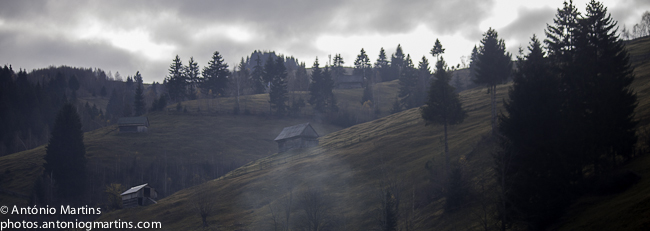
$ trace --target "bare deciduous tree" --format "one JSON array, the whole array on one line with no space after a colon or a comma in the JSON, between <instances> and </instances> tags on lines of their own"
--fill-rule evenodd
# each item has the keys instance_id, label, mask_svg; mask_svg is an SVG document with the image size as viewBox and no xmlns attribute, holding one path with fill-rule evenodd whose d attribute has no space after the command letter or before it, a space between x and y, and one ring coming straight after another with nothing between
<instances>
[{"instance_id":1,"label":"bare deciduous tree","mask_svg":"<svg viewBox=\"0 0 650 231\"><path fill-rule=\"evenodd\" d=\"M209 225L207 219L210 215L214 215L216 200L213 196L207 193L205 189L198 189L193 195L191 199L191 204L193 208L201 218L203 227L208 227Z\"/></svg>"}]
</instances>

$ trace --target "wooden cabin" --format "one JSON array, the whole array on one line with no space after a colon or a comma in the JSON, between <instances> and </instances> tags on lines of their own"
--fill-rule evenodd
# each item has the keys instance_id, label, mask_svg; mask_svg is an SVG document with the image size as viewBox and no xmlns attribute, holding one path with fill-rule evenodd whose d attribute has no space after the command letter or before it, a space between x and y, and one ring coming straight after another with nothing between
<instances>
[{"instance_id":1,"label":"wooden cabin","mask_svg":"<svg viewBox=\"0 0 650 231\"><path fill-rule=\"evenodd\" d=\"M157 193L155 189L151 187L147 183L133 187L126 191L121 194L123 207L128 208L140 206L145 206L150 204L154 204L158 203L153 199L157 199Z\"/></svg>"},{"instance_id":2,"label":"wooden cabin","mask_svg":"<svg viewBox=\"0 0 650 231\"><path fill-rule=\"evenodd\" d=\"M123 118L119 118L118 123L119 131L120 133L137 132L147 132L147 130L149 126L149 122L147 117L121 117Z\"/></svg>"},{"instance_id":3,"label":"wooden cabin","mask_svg":"<svg viewBox=\"0 0 650 231\"><path fill-rule=\"evenodd\" d=\"M275 139L278 144L279 152L284 152L291 149L300 148L307 148L317 146L319 143L318 139L319 135L317 133L309 123L305 123L284 128L281 132Z\"/></svg>"}]
</instances>

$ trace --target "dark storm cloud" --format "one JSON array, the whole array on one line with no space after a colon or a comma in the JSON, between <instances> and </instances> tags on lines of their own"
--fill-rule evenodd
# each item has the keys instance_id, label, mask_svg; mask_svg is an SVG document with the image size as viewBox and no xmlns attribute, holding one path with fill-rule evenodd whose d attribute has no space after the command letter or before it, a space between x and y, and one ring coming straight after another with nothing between
<instances>
[{"instance_id":1,"label":"dark storm cloud","mask_svg":"<svg viewBox=\"0 0 650 231\"><path fill-rule=\"evenodd\" d=\"M126 74L140 70L147 81L162 80L174 55L179 54L184 62L192 55L203 67L215 50L219 50L229 63L234 63L254 50L273 50L290 55L305 57L323 56L314 44L318 37L324 34L343 35L347 36L370 34L388 35L407 32L419 25L425 25L441 36L461 31L461 35L472 38L481 33L477 26L490 10L493 1L468 0L454 1L433 0L401 1L372 1L368 0L352 1L316 1L294 0L272 1L164 1L4 1L0 3L0 20L7 26L12 26L13 30L8 30L0 23L0 36L7 37L6 33L16 33L30 38L26 40L4 40L0 62L19 64L18 60L33 69L52 64L64 64L76 66L89 65ZM79 31L79 26L96 21L104 27L114 30L146 30L154 43L170 45L176 47L169 58L151 61L116 47L107 41L91 41L73 38L72 31ZM206 37L195 37L202 31L221 26L238 26L251 35L250 40L238 41L230 36L227 30L211 34ZM91 57L90 51L98 52L102 57ZM27 53L33 56L27 57L19 55ZM24 44L19 47L11 42ZM22 57L12 57L7 54L17 55ZM146 73L147 68L153 72Z\"/></svg>"},{"instance_id":2,"label":"dark storm cloud","mask_svg":"<svg viewBox=\"0 0 650 231\"><path fill-rule=\"evenodd\" d=\"M543 41L545 37L544 30L547 24L551 24L557 10L553 8L530 9L522 8L518 10L518 19L498 31L501 38L502 38L510 42L505 44L508 49L513 55L517 55L517 51L520 46L525 49L534 33L540 41Z\"/></svg>"}]
</instances>

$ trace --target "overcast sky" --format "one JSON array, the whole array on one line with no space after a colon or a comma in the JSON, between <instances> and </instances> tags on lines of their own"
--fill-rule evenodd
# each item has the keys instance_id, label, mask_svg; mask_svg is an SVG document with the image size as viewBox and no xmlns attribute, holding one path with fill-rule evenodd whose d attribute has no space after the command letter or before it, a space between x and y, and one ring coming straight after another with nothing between
<instances>
[{"instance_id":1,"label":"overcast sky","mask_svg":"<svg viewBox=\"0 0 650 231\"><path fill-rule=\"evenodd\" d=\"M16 71L20 68L29 70L55 65L99 68L126 76L141 72L145 82L162 81L174 57L178 54L185 65L192 55L202 68L206 65L214 51L219 51L231 66L255 50L268 50L296 57L310 68L317 56L322 66L327 60L329 54L342 54L346 66L350 66L363 47L374 64L381 46L390 56L400 43L405 53L410 54L416 66L422 56L433 59L429 53L437 37L447 50L443 56L450 65L460 64L461 56L468 56L489 27L495 28L505 41L509 51L515 55L519 46L525 47L533 33L543 38L546 23L551 23L557 9L561 7L563 0L500 1L470 0L424 0L402 1L374 0L339 0L321 1L293 0L183 1L160 0L149 1L0 1L0 64L11 64ZM642 13L650 9L650 0L605 0L604 4L615 20L629 28L640 21ZM573 3L583 12L587 0L577 0Z\"/></svg>"}]
</instances>

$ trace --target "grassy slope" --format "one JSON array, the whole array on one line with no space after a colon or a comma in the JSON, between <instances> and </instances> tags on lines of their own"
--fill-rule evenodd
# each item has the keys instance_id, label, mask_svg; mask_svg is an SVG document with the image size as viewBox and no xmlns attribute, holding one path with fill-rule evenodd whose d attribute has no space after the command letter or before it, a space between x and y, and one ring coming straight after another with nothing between
<instances>
[{"instance_id":1,"label":"grassy slope","mask_svg":"<svg viewBox=\"0 0 650 231\"><path fill-rule=\"evenodd\" d=\"M335 210L344 216L349 229L364 230L372 226L372 219L369 215L378 202L373 197L383 174L399 179L414 188L420 188L426 183L424 165L428 159L442 160L441 126L425 126L416 108L407 111L338 131L321 138L321 145L315 148L273 155L248 164L224 177L177 193L160 201L157 205L109 213L102 217L102 220L125 219L162 221L166 229L198 229L200 218L192 208L193 193L204 190L217 200L217 214L209 217L210 222L226 230L235 230L244 227L255 230L267 227L270 221L270 207L288 195L286 188L293 187L294 191L318 185L326 188L336 199ZM571 230L615 229L624 224L637 228L647 227L650 208L650 157L645 156L624 167L633 170L642 176L642 182L622 194L606 197L584 198L572 208L564 220L569 221L560 228ZM484 90L474 89L461 93L461 99L470 116L463 124L451 127L450 134L451 160L466 159L463 165L470 182L476 183L484 180L490 184L491 170L491 160L489 147L480 147L472 153L473 147L490 130L488 98ZM474 204L452 213L443 213L441 200L417 210L415 227L419 230L481 230L477 213L479 206ZM645 125L650 112L650 71L647 60L644 65L637 67L634 85L640 100L637 115ZM650 48L650 38L630 44L633 56ZM508 85L498 87L499 99L504 98ZM618 211L622 215L610 216Z\"/></svg>"},{"instance_id":2,"label":"grassy slope","mask_svg":"<svg viewBox=\"0 0 650 231\"><path fill-rule=\"evenodd\" d=\"M334 211L340 211L346 218L348 224L353 230L371 226L371 220L367 216L375 206L374 195L381 179L376 176L384 174L409 182L419 189L425 182L424 163L431 158L442 159L442 126L425 126L416 108L407 111L355 126L333 133L321 138L319 147L290 153L277 154L258 160L232 172L227 176L204 184L212 197L218 198L217 209L220 214L210 218L213 223L221 224L225 230L236 229L242 224L255 231L267 224L270 204L277 203L276 199L285 196L287 187L292 186L297 190L318 185L326 187L339 203ZM164 227L171 229L195 229L199 223L199 216L194 213L190 196L198 188L189 188L162 200L156 205L143 208L125 210L106 215L102 219L110 220L120 218L136 217L143 220L160 220L164 222ZM452 152L452 159L457 159L462 155L466 155L472 151L472 144L476 143L490 130L488 98L484 89L476 89L461 93L462 102L470 114L466 122L450 128L450 148ZM420 220L420 227L448 228L457 224L446 222L434 222L437 218ZM483 163L471 168L471 172L480 177L479 171L485 173L487 164ZM469 164L489 161L489 156L485 155L480 157L469 158ZM500 98L504 96L508 86L499 86ZM426 210L441 210L437 205Z\"/></svg>"},{"instance_id":3,"label":"grassy slope","mask_svg":"<svg viewBox=\"0 0 650 231\"><path fill-rule=\"evenodd\" d=\"M217 111L220 113L231 113L236 101L236 97L227 97L229 98L206 99L202 99L183 102L182 106L186 107L188 111L192 113L196 112L199 106L204 113L207 110L211 112ZM381 112L380 116L384 116L388 115L396 96L397 97L399 85L398 80L379 83L375 85L375 93L378 97L378 101ZM335 95L340 108L356 113L360 113L361 109L361 101L363 89L334 89L333 92ZM268 113L269 109L269 98L268 94L259 94L255 95L240 96L240 109L243 111L248 108L253 114ZM293 92L289 93L289 100L295 97L296 99L301 98L306 101L307 106L301 111L305 114L312 115L313 111L307 102L309 99L309 92ZM176 104L167 106L170 109L175 109Z\"/></svg>"},{"instance_id":4,"label":"grassy slope","mask_svg":"<svg viewBox=\"0 0 650 231\"><path fill-rule=\"evenodd\" d=\"M277 151L277 145L273 140L284 127L306 122L309 119L279 119L269 120L256 116L201 116L180 114L174 115L168 115L164 113L149 114L150 125L149 132L141 134L119 134L115 125L85 133L84 140L86 146L88 162L93 168L120 166L124 169L136 159L145 166L150 162L167 156L169 162L180 161L185 164L192 165L207 161L216 160L226 163L246 163ZM0 157L0 189L7 190L24 195L30 195L35 187L34 183L42 173L43 157L46 149L42 146L35 149ZM27 198L17 198L6 193L0 193L0 202L7 204L27 204ZM336 126L311 123L319 133L325 134L341 129ZM133 185L141 182L118 182L124 185Z\"/></svg>"},{"instance_id":5,"label":"grassy slope","mask_svg":"<svg viewBox=\"0 0 650 231\"><path fill-rule=\"evenodd\" d=\"M103 166L127 166L135 158L145 163L169 154L169 161L199 162L216 159L225 163L245 163L277 151L277 145L273 140L284 127L306 122L309 119L267 119L255 116L223 116L224 112L230 114L235 98L222 98L210 100L197 100L182 103L192 113L186 114L173 114L156 113L149 115L151 125L149 134L117 134L115 125L85 133L85 142L87 150L88 164ZM45 148L42 146L34 149L0 157L0 202L7 204L27 204L35 186L36 181L43 171ZM385 115L389 110L393 99L397 94L398 85L397 81L376 84L376 90L385 96L380 97L380 108ZM246 107L256 114L268 111L268 93L241 97L240 102L243 111ZM359 109L362 89L336 89L335 93L342 108L346 107ZM337 126L312 123L317 131L322 135L341 129ZM213 111L219 107L220 115L196 116L196 106L200 102L204 113L208 107ZM97 104L99 108L105 109L108 100L104 98L91 98L79 99L84 103ZM311 107L307 106L303 111L311 115ZM141 182L119 182L126 186ZM308 93L298 93L307 101ZM171 104L169 108L176 107Z\"/></svg>"}]
</instances>

